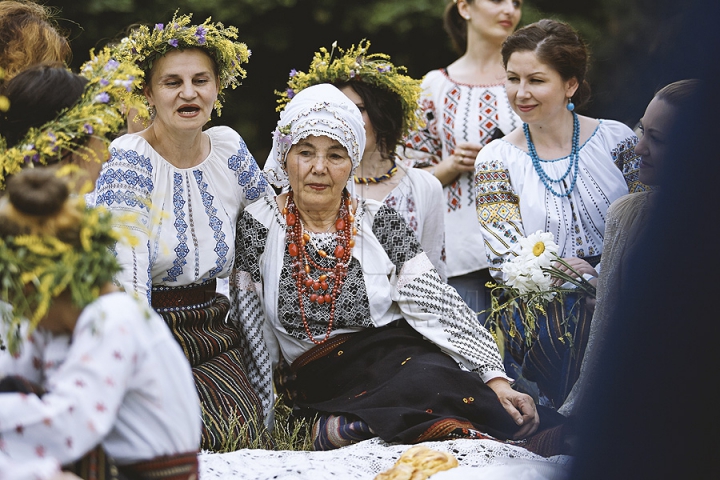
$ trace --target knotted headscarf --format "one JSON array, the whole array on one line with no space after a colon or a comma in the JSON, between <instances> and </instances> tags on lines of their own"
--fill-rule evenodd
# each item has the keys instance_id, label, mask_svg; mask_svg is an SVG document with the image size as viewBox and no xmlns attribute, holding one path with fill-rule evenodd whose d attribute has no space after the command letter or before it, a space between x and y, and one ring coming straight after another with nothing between
<instances>
[{"instance_id":1,"label":"knotted headscarf","mask_svg":"<svg viewBox=\"0 0 720 480\"><path fill-rule=\"evenodd\" d=\"M282 112L276 128L273 133L273 146L265 165L264 170L272 184L279 188L288 186L289 182L285 166L287 154L292 146L308 136L326 136L338 141L347 151L352 162L352 170L357 169L364 151L366 140L364 124L361 113L355 104L337 88L329 84L318 84L303 90L293 97Z\"/></svg>"}]
</instances>

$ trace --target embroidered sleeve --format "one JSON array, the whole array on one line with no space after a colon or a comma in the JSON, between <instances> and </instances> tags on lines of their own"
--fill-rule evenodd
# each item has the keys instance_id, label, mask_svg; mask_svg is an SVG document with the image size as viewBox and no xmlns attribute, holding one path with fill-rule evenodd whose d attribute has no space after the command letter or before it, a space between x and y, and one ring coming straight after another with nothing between
<instances>
[{"instance_id":1,"label":"embroidered sleeve","mask_svg":"<svg viewBox=\"0 0 720 480\"><path fill-rule=\"evenodd\" d=\"M496 280L503 282L501 269L504 262L513 254L512 249L524 235L524 231L520 213L519 198L515 193L510 180L508 171L501 160L485 160L479 159L476 164L475 179L476 207L477 214L483 236L490 272Z\"/></svg>"},{"instance_id":2,"label":"embroidered sleeve","mask_svg":"<svg viewBox=\"0 0 720 480\"><path fill-rule=\"evenodd\" d=\"M134 245L118 244L115 250L119 262L123 269L117 276L118 283L128 292L136 292L150 303L151 285L151 268L149 234L151 227L151 195L153 191L153 167L149 159L132 150L125 150L111 147L111 158L103 168L97 182L97 206L102 205L115 214L116 225L127 229L133 233L137 240Z\"/></svg>"},{"instance_id":3,"label":"embroidered sleeve","mask_svg":"<svg viewBox=\"0 0 720 480\"><path fill-rule=\"evenodd\" d=\"M489 331L480 324L475 314L460 297L455 289L441 280L424 253L406 262L394 282L393 300L397 302L407 322L428 340L436 344L447 354L456 361L461 368L478 373L485 382L496 377L507 378L497 346Z\"/></svg>"},{"instance_id":4,"label":"embroidered sleeve","mask_svg":"<svg viewBox=\"0 0 720 480\"><path fill-rule=\"evenodd\" d=\"M399 273L391 281L393 285L393 300L397 302L405 318L411 326L453 358L462 368L477 372L485 382L499 376L506 377L497 346L491 335L478 321L475 314L452 287L442 281L412 232L397 213L383 205L373 219L373 231Z\"/></svg>"},{"instance_id":5,"label":"embroidered sleeve","mask_svg":"<svg viewBox=\"0 0 720 480\"><path fill-rule=\"evenodd\" d=\"M93 324L88 324L74 334L72 346L65 361L47 380L47 393L42 396L7 393L0 395L0 436L4 441L2 448L13 458L31 459L47 457L55 458L63 464L73 462L104 439L111 430L126 392L127 386L135 368L138 351L131 332L120 326L100 330Z\"/></svg>"},{"instance_id":6,"label":"embroidered sleeve","mask_svg":"<svg viewBox=\"0 0 720 480\"><path fill-rule=\"evenodd\" d=\"M418 240L415 234L408 226L402 217L394 210L383 204L378 210L373 219L372 230L392 262L396 267L397 271L400 271L405 262L423 252Z\"/></svg>"},{"instance_id":7,"label":"embroidered sleeve","mask_svg":"<svg viewBox=\"0 0 720 480\"><path fill-rule=\"evenodd\" d=\"M262 298L262 279L260 269L260 259L264 251L269 230L247 212L243 211L238 219L234 268L230 277L230 292L231 308L228 317L241 333L242 356L248 372L248 379L261 398L265 411L266 422L270 422L273 405L272 360L266 339L271 339L272 335L265 331L266 324Z\"/></svg>"},{"instance_id":8,"label":"embroidered sleeve","mask_svg":"<svg viewBox=\"0 0 720 480\"><path fill-rule=\"evenodd\" d=\"M236 153L228 158L227 162L229 167L235 174L242 193L241 198L241 206L244 207L252 203L265 194L273 194L264 175L258 166L254 158L251 154L242 138L239 138L239 144Z\"/></svg>"},{"instance_id":9,"label":"embroidered sleeve","mask_svg":"<svg viewBox=\"0 0 720 480\"><path fill-rule=\"evenodd\" d=\"M648 186L642 184L639 180L639 174L640 156L636 154L634 148L638 141L637 137L633 135L624 139L610 152L614 163L622 172L628 187L629 194L649 190Z\"/></svg>"}]
</instances>

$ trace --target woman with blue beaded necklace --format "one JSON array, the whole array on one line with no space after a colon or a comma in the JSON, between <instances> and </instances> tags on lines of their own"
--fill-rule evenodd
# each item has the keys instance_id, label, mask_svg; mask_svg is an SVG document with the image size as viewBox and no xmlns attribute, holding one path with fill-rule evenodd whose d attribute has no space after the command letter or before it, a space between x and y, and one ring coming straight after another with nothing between
<instances>
[{"instance_id":1,"label":"woman with blue beaded necklace","mask_svg":"<svg viewBox=\"0 0 720 480\"><path fill-rule=\"evenodd\" d=\"M588 53L585 43L568 24L551 20L542 20L516 31L503 44L502 55L507 74L506 88L511 106L523 121L523 126L484 148L478 156L475 165L476 206L492 274L498 282L503 283L502 264L516 253L519 239L539 230L552 233L563 258L580 273L598 276L593 266L599 262L602 251L606 211L613 201L629 192L644 188L638 181L638 159L632 150L638 139L630 128L616 121L595 119L579 115L574 111L588 101L590 90L585 77L588 64ZM577 376L584 345L585 327L591 316L584 308L574 308L573 313L577 321L568 327L575 336L573 350L556 344L557 337L551 333L544 339L542 333L529 349L520 335L510 336L512 322L522 330L519 310L514 321L500 327L508 329L505 365L518 372L537 382L541 394L559 407ZM561 317L581 299L569 295L571 304L559 309L557 315ZM563 319L550 312L549 318L539 319L550 327ZM542 352L555 351L560 347L563 352L553 361Z\"/></svg>"}]
</instances>

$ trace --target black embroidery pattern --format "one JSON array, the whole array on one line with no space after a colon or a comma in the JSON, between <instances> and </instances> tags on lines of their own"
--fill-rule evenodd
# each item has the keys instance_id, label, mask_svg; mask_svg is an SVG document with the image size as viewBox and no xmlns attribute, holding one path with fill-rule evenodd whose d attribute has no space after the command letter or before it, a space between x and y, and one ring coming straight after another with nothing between
<instances>
[{"instance_id":1,"label":"black embroidery pattern","mask_svg":"<svg viewBox=\"0 0 720 480\"><path fill-rule=\"evenodd\" d=\"M240 215L237 224L236 234L235 267L238 270L248 272L251 274L253 282L261 282L261 276L259 266L259 259L264 251L269 230L244 210Z\"/></svg>"},{"instance_id":2,"label":"black embroidery pattern","mask_svg":"<svg viewBox=\"0 0 720 480\"><path fill-rule=\"evenodd\" d=\"M383 205L374 216L373 221L372 230L399 273L405 262L415 257L422 252L422 248L413 231L408 226L402 217L398 213L387 206Z\"/></svg>"},{"instance_id":3,"label":"black embroidery pattern","mask_svg":"<svg viewBox=\"0 0 720 480\"><path fill-rule=\"evenodd\" d=\"M356 327L370 328L374 326L370 317L369 303L361 266L357 259L352 258L348 269L348 273L335 306L335 316L333 329ZM285 248L283 259L283 264L280 278L278 304L278 316L281 323L288 333L292 336L299 339L306 339L307 337L300 315L298 295L295 281L292 277L291 257ZM330 316L330 305L326 304L320 305L309 302L306 296L303 302L306 320L313 335L324 337ZM310 243L306 247L316 264L327 268L332 267L336 261L326 258L321 258ZM314 278L318 278L321 274L312 269L310 275Z\"/></svg>"}]
</instances>

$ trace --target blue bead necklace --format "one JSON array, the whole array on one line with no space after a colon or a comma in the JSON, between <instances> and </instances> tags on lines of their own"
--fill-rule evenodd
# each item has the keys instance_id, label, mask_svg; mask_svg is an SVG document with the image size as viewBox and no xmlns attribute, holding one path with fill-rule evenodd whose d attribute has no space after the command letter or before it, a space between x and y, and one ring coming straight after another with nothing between
<instances>
[{"instance_id":1,"label":"blue bead necklace","mask_svg":"<svg viewBox=\"0 0 720 480\"><path fill-rule=\"evenodd\" d=\"M575 186L579 169L579 120L576 113L572 111L573 117L573 130L571 152L569 158L569 164L567 169L561 177L556 179L551 178L545 171L542 166L541 162L553 162L558 160L541 160L538 155L530 135L529 127L527 123L523 123L523 129L527 143L528 151L531 158L533 166L547 190L557 197L569 197ZM559 193L553 189L552 184L563 182L572 173L572 179L569 187L565 193Z\"/></svg>"}]
</instances>

